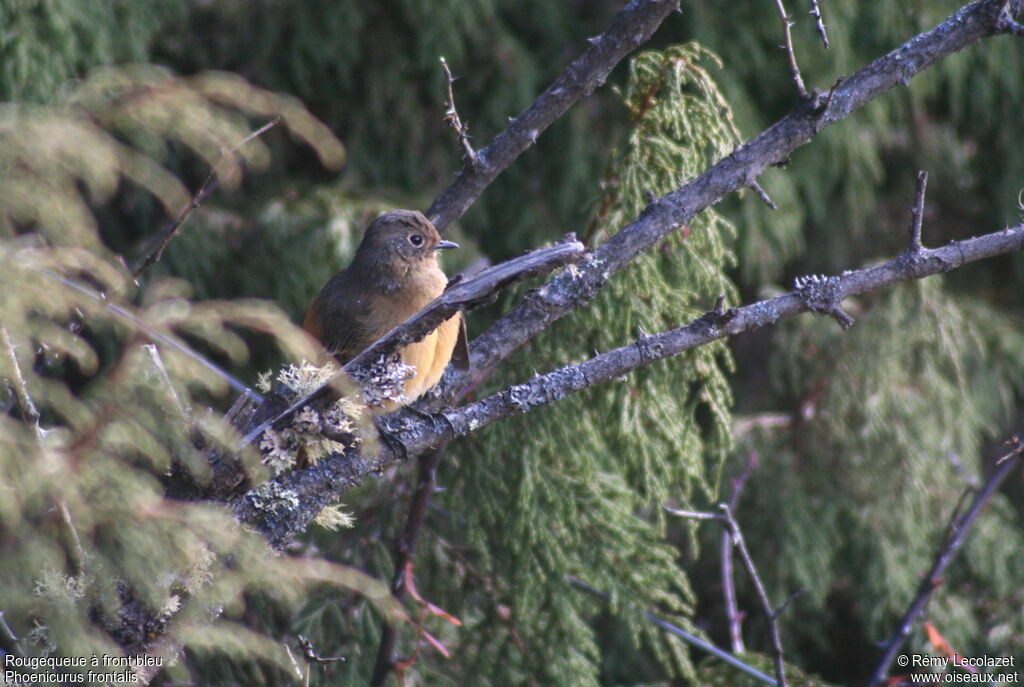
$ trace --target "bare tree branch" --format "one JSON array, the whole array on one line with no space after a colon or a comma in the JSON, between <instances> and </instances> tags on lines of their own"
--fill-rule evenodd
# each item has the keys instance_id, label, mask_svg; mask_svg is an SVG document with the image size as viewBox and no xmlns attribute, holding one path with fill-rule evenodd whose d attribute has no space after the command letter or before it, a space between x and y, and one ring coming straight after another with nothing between
<instances>
[{"instance_id":1,"label":"bare tree branch","mask_svg":"<svg viewBox=\"0 0 1024 687\"><path fill-rule=\"evenodd\" d=\"M464 151L464 156L471 168L477 166L477 156L470 143L470 137L468 133L468 123L464 123L458 113L454 100L453 85L455 80L443 55L440 60L446 78L447 94L446 109L444 118L456 133L460 144Z\"/></svg>"},{"instance_id":2,"label":"bare tree branch","mask_svg":"<svg viewBox=\"0 0 1024 687\"><path fill-rule=\"evenodd\" d=\"M637 219L603 244L572 273L559 275L528 297L473 342L471 371L447 374L437 395L448 400L474 379L478 370L490 368L565 314L589 302L601 289L610 276L662 241L671 232L689 223L697 214L721 200L725 195L751 185L768 167L786 159L826 127L841 120L895 86L908 83L910 79L938 61L982 39L999 33L1003 0L980 0L970 3L931 30L913 38L836 85L825 95L814 93L782 119L681 188L651 202Z\"/></svg>"},{"instance_id":3,"label":"bare tree branch","mask_svg":"<svg viewBox=\"0 0 1024 687\"><path fill-rule=\"evenodd\" d=\"M642 338L632 344L598 355L583 363L561 368L510 387L487 398L425 420L408 413L385 416L382 423L392 442L403 446L402 454L417 455L445 440L467 434L503 418L524 413L559 400L572 393L617 380L635 369L709 343L774 323L783 318L818 309L822 300L840 300L904 282L950 271L971 262L1024 249L1024 225L912 254L906 253L886 263L821 279L823 294L794 291L742 307L725 310L716 309L682 327ZM274 487L299 494L300 506L288 513L277 513L270 519L247 496L235 501L234 510L242 521L258 526L275 546L281 546L302 529L325 506L337 500L342 491L359 483L363 476L405 458L386 444L378 456L335 455L306 470L284 474L274 480Z\"/></svg>"},{"instance_id":4,"label":"bare tree branch","mask_svg":"<svg viewBox=\"0 0 1024 687\"><path fill-rule=\"evenodd\" d=\"M877 687L885 682L890 668L907 637L927 604L932 594L942 583L942 575L958 554L969 530L978 516L1007 477L1020 466L1024 445L1018 435L1009 442L1014 448L997 463L997 467L989 477L966 511L957 516L959 508L954 510L954 516L947 530L948 536L938 550L932 568L922 580L917 593L898 625L895 633L886 644L884 653L868 682L868 687Z\"/></svg>"},{"instance_id":5,"label":"bare tree branch","mask_svg":"<svg viewBox=\"0 0 1024 687\"><path fill-rule=\"evenodd\" d=\"M785 41L784 48L786 52L792 78L797 88L799 94L801 98L806 98L808 94L806 87L802 78L798 63L796 59L794 50L791 30L793 23L785 8L782 0L775 0L775 4L783 24Z\"/></svg>"},{"instance_id":6,"label":"bare tree branch","mask_svg":"<svg viewBox=\"0 0 1024 687\"><path fill-rule=\"evenodd\" d=\"M742 634L742 617L738 609L735 590L735 582L733 574L733 560L732 556L733 542L731 531L727 528L722 532L721 557L721 571L725 609L730 632L731 648L734 653L743 653L745 649ZM734 511L738 507L739 498L743 489L759 462L757 451L752 451L743 470L738 477L733 480L729 504L730 509Z\"/></svg>"},{"instance_id":7,"label":"bare tree branch","mask_svg":"<svg viewBox=\"0 0 1024 687\"><path fill-rule=\"evenodd\" d=\"M607 32L589 40L590 47L567 68L563 74L542 93L532 105L519 115L486 147L475 152L475 160L470 159L453 183L439 196L425 213L441 232L461 217L488 185L579 99L592 93L594 89L603 84L611 70L628 54L647 41L666 17L679 6L679 0L633 0L615 17Z\"/></svg>"},{"instance_id":8,"label":"bare tree branch","mask_svg":"<svg viewBox=\"0 0 1024 687\"><path fill-rule=\"evenodd\" d=\"M771 603L738 524L728 504L721 504L720 508L724 516L724 521L730 533L733 544L739 552L756 591L768 624L773 651L773 659L776 678L778 687L786 687L784 656L781 640L778 628L778 616L782 608L776 610Z\"/></svg>"},{"instance_id":9,"label":"bare tree branch","mask_svg":"<svg viewBox=\"0 0 1024 687\"><path fill-rule=\"evenodd\" d=\"M444 443L436 448L420 456L417 483L410 503L405 525L395 544L395 556L391 589L392 594L400 600L406 593L405 576L406 567L413 561L416 546L429 504L436 488L436 471L444 452ZM394 654L399 628L395 626L385 623L382 628L373 674L370 681L371 687L376 687L385 683L394 666Z\"/></svg>"},{"instance_id":10,"label":"bare tree branch","mask_svg":"<svg viewBox=\"0 0 1024 687\"><path fill-rule=\"evenodd\" d=\"M820 6L819 0L811 0L811 9L809 13L815 20L816 28L823 45L826 50L830 49L830 45Z\"/></svg>"}]
</instances>

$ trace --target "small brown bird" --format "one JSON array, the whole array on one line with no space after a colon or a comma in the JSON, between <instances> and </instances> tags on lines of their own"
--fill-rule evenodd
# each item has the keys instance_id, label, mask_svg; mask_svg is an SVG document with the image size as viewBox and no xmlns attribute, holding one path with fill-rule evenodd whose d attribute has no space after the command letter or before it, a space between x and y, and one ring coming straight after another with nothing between
<instances>
[{"instance_id":1,"label":"small brown bird","mask_svg":"<svg viewBox=\"0 0 1024 687\"><path fill-rule=\"evenodd\" d=\"M459 247L456 243L443 240L434 225L419 211L396 210L382 214L370 223L350 265L333 276L320 291L308 309L303 326L343 365L396 326L408 319L445 290L448 281L437 262L437 250ZM450 360L465 370L469 359L464 317L461 312L444 322L422 340L406 346L399 351L402 362L415 368L415 374L405 381L403 403L385 403L384 412L411 402L436 385Z\"/></svg>"}]
</instances>

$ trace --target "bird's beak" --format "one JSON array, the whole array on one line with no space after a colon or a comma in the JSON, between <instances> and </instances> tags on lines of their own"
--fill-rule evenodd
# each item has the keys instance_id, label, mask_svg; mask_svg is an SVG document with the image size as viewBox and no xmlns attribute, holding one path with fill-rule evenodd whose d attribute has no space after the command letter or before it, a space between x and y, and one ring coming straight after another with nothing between
<instances>
[{"instance_id":1,"label":"bird's beak","mask_svg":"<svg viewBox=\"0 0 1024 687\"><path fill-rule=\"evenodd\" d=\"M451 241L441 240L435 247L436 250L450 249L459 248L459 244Z\"/></svg>"}]
</instances>

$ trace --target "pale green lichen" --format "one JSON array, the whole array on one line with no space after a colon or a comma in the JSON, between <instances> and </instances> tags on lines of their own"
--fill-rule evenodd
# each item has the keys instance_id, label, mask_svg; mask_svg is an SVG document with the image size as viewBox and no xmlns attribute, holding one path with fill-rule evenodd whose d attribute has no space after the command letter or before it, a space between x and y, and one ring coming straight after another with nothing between
<instances>
[{"instance_id":1,"label":"pale green lichen","mask_svg":"<svg viewBox=\"0 0 1024 687\"><path fill-rule=\"evenodd\" d=\"M338 506L327 506L321 510L315 518L313 522L318 525L332 531L336 531L340 529L347 529L353 527L355 523L355 519L352 514L344 511Z\"/></svg>"},{"instance_id":2,"label":"pale green lichen","mask_svg":"<svg viewBox=\"0 0 1024 687\"><path fill-rule=\"evenodd\" d=\"M45 569L35 583L34 594L42 598L61 603L71 605L86 595L91 580L84 575L71 576L53 569Z\"/></svg>"}]
</instances>

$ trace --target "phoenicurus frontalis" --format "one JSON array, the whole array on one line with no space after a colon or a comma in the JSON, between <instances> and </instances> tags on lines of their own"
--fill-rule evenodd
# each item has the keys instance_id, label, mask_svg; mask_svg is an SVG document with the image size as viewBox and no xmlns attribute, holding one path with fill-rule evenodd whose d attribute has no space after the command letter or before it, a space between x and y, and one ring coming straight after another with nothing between
<instances>
[{"instance_id":1,"label":"phoenicurus frontalis","mask_svg":"<svg viewBox=\"0 0 1024 687\"><path fill-rule=\"evenodd\" d=\"M307 312L303 326L343 365L392 329L416 313L445 290L448 281L437 260L437 250L459 247L454 242L443 240L434 225L419 211L396 210L381 214L370 223L350 265L332 277L313 300ZM416 372L404 381L403 402L385 404L382 409L389 412L399 405L410 403L436 385L449 362L454 361L462 370L469 366L465 321L461 312L444 322L422 340L405 346L399 352L402 362L414 368Z\"/></svg>"}]
</instances>

